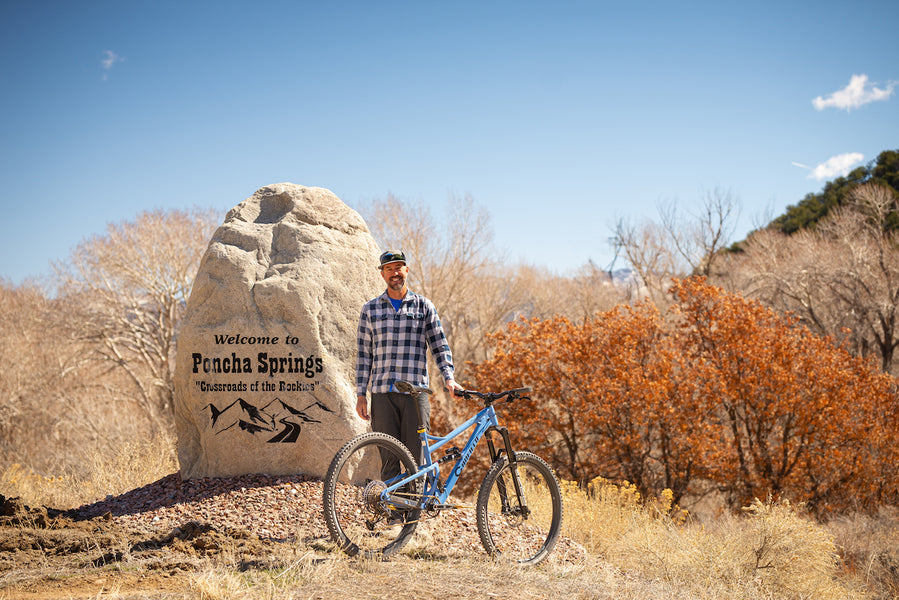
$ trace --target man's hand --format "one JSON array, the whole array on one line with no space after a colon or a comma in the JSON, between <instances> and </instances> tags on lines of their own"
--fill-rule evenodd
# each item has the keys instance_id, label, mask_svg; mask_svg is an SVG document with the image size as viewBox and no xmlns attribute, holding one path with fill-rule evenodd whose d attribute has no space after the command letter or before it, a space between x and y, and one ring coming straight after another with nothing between
<instances>
[{"instance_id":1,"label":"man's hand","mask_svg":"<svg viewBox=\"0 0 899 600\"><path fill-rule=\"evenodd\" d=\"M356 409L358 414L362 419L367 421L371 419L368 410L368 404L367 399L365 395L358 395L357 398L357 405Z\"/></svg>"},{"instance_id":2,"label":"man's hand","mask_svg":"<svg viewBox=\"0 0 899 600\"><path fill-rule=\"evenodd\" d=\"M451 380L446 381L445 386L450 393L452 397L457 398L456 391L459 390L463 390L465 389L453 380L453 379L449 379Z\"/></svg>"}]
</instances>

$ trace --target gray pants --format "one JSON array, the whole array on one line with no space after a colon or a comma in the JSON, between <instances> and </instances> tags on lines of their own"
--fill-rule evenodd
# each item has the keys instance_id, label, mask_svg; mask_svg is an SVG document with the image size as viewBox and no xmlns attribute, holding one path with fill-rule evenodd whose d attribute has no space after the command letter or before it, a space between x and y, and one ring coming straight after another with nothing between
<instances>
[{"instance_id":1,"label":"gray pants","mask_svg":"<svg viewBox=\"0 0 899 600\"><path fill-rule=\"evenodd\" d=\"M410 450L418 465L422 465L422 446L418 431L421 422L429 431L429 422L430 408L427 394L405 394L390 392L392 393L371 393L371 422L373 431L385 433L398 439ZM398 461L392 458L382 465L382 478L386 480L399 473Z\"/></svg>"}]
</instances>

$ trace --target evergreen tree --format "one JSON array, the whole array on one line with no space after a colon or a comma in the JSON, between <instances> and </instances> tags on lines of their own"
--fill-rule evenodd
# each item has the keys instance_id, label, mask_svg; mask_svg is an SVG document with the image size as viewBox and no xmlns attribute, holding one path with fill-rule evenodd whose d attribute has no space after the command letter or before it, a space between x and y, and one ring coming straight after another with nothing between
<instances>
[{"instance_id":1,"label":"evergreen tree","mask_svg":"<svg viewBox=\"0 0 899 600\"><path fill-rule=\"evenodd\" d=\"M857 168L847 175L826 183L821 193L809 194L797 204L789 206L783 214L772 221L768 227L790 234L805 228L815 228L817 223L836 207L844 205L848 200L850 192L864 183L876 183L889 187L899 196L899 150L883 151L874 161L866 166ZM899 215L894 214L889 220L888 226L891 230L899 227Z\"/></svg>"}]
</instances>

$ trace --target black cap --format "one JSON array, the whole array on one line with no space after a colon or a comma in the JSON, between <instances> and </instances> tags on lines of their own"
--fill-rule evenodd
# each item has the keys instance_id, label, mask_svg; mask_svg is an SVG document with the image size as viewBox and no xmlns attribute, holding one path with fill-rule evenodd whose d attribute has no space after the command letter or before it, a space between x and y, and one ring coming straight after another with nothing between
<instances>
[{"instance_id":1,"label":"black cap","mask_svg":"<svg viewBox=\"0 0 899 600\"><path fill-rule=\"evenodd\" d=\"M380 264L378 268L381 269L385 265L389 263L398 262L406 263L406 257L402 251L396 251L390 250L383 253L380 257Z\"/></svg>"}]
</instances>

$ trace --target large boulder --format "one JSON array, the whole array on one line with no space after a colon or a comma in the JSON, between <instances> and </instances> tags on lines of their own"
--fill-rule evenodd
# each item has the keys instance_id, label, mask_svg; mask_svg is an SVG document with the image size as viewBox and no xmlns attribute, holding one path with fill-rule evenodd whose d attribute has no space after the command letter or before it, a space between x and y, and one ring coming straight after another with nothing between
<instances>
[{"instance_id":1,"label":"large boulder","mask_svg":"<svg viewBox=\"0 0 899 600\"><path fill-rule=\"evenodd\" d=\"M284 183L264 187L230 211L208 246L194 283L178 342L175 375L175 415L181 473L184 478L233 476L247 473L324 475L336 450L368 425L356 416L354 376L356 328L362 304L381 292L384 285L375 268L379 250L362 218L328 190Z\"/></svg>"}]
</instances>

